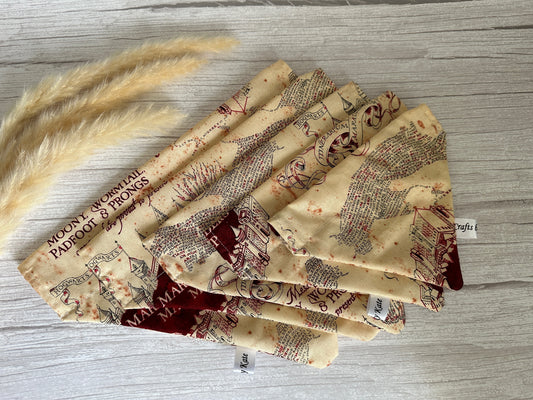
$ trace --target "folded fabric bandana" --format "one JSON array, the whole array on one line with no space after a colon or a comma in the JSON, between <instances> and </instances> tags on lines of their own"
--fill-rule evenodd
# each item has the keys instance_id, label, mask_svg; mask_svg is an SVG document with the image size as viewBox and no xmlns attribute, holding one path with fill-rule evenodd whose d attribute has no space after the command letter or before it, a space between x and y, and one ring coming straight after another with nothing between
<instances>
[{"instance_id":1,"label":"folded fabric bandana","mask_svg":"<svg viewBox=\"0 0 533 400\"><path fill-rule=\"evenodd\" d=\"M294 254L309 254L321 260L332 262L341 262L415 278L434 285L460 289L463 284L458 258L450 179L447 166L445 132L427 106L421 105L415 109L405 112L328 174L328 182L314 188L273 216L269 222L289 246Z\"/></svg>"},{"instance_id":2,"label":"folded fabric bandana","mask_svg":"<svg viewBox=\"0 0 533 400\"><path fill-rule=\"evenodd\" d=\"M462 282L458 261L450 182L447 169L444 131L425 105L409 111L391 91L371 101L354 82L338 89L320 68L299 77L281 60L261 72L221 106L182 137L100 197L89 209L79 214L22 263L19 270L62 319L127 325L247 347L320 368L329 365L338 354L336 333L362 340L371 340L381 329L397 334L405 324L403 301L438 311L443 306L442 287L461 288Z\"/></svg>"},{"instance_id":3,"label":"folded fabric bandana","mask_svg":"<svg viewBox=\"0 0 533 400\"><path fill-rule=\"evenodd\" d=\"M443 306L442 289L427 283L395 274L354 267L346 264L325 265L323 261L310 257L294 257L278 237L270 232L268 218L308 190L311 186L323 183L327 172L341 161L361 144L365 143L393 118L406 110L394 93L388 92L367 104L326 134L318 139L315 144L293 159L280 171L256 189L225 217L205 233L217 251L211 254L195 267L199 275L204 276L204 285L208 280L213 290L224 290L219 283L222 272L226 281L237 287L242 286L242 281L236 278L287 282L319 288L345 290L349 292L366 292L420 305L438 311ZM262 226L265 233L258 236L252 226ZM229 269L234 270L235 276L231 276ZM184 279L176 275L172 276L177 280Z\"/></svg>"}]
</instances>

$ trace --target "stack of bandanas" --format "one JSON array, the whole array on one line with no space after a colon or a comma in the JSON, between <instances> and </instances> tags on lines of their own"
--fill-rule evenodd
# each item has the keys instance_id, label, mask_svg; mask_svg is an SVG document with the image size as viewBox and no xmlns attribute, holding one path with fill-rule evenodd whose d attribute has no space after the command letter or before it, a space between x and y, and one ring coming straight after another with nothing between
<instances>
[{"instance_id":1,"label":"stack of bandanas","mask_svg":"<svg viewBox=\"0 0 533 400\"><path fill-rule=\"evenodd\" d=\"M392 91L370 100L354 82L338 89L320 68L298 77L282 60L265 69L202 121L143 166L132 172L54 235L19 267L21 273L64 320L110 323L150 329L251 348L321 368L330 364L337 354L337 334L370 341L381 329L397 335L404 327L404 303L412 303L438 312L443 306L443 288L460 289L462 282L457 252L451 188L446 158L445 131L425 104L409 110Z\"/></svg>"}]
</instances>

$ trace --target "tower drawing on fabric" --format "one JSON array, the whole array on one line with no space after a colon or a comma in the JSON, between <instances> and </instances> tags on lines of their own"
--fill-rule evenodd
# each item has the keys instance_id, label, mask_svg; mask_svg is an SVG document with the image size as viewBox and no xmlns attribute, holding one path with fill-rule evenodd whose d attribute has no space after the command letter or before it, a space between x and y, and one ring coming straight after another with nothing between
<instances>
[{"instance_id":1,"label":"tower drawing on fabric","mask_svg":"<svg viewBox=\"0 0 533 400\"><path fill-rule=\"evenodd\" d=\"M405 322L405 310L402 303L398 301L390 301L389 311L386 318L384 322L389 325L392 325L400 322L401 321Z\"/></svg>"},{"instance_id":2,"label":"tower drawing on fabric","mask_svg":"<svg viewBox=\"0 0 533 400\"><path fill-rule=\"evenodd\" d=\"M143 284L136 286L130 282L127 282L134 302L140 305L145 304L150 306L152 302L152 296L155 290L157 284L156 277L156 272L157 268L155 259L152 259L152 266L148 267L147 263L143 260L133 258L129 258L130 264L130 271L141 280Z\"/></svg>"},{"instance_id":3,"label":"tower drawing on fabric","mask_svg":"<svg viewBox=\"0 0 533 400\"><path fill-rule=\"evenodd\" d=\"M267 250L269 239L268 215L258 202L252 196L247 196L241 204L233 210L219 223L206 232L206 236L214 247L228 263L232 266L232 270L240 276L248 276L253 279L259 279L264 276L265 269L270 260Z\"/></svg>"},{"instance_id":4,"label":"tower drawing on fabric","mask_svg":"<svg viewBox=\"0 0 533 400\"><path fill-rule=\"evenodd\" d=\"M113 269L112 263L127 263L128 268L121 268L122 271L129 271L129 274L123 278L126 282L131 294L133 301L139 305L147 306L151 306L153 294L157 284L157 264L154 258L150 266L143 260L129 255L123 247L116 241L116 247L107 254L98 254L89 260L86 266L98 277L100 281L105 283L109 291L114 294L113 287L116 283L112 281L109 277L101 275L102 268L102 264L106 263L109 264L105 269Z\"/></svg>"},{"instance_id":5,"label":"tower drawing on fabric","mask_svg":"<svg viewBox=\"0 0 533 400\"><path fill-rule=\"evenodd\" d=\"M98 311L100 319L100 322L108 324L113 324L117 325L120 324L121 318L123 314L123 310L121 308L117 307L113 308L103 309L99 306L97 306ZM105 292L103 295L104 295L105 298Z\"/></svg>"},{"instance_id":6,"label":"tower drawing on fabric","mask_svg":"<svg viewBox=\"0 0 533 400\"><path fill-rule=\"evenodd\" d=\"M420 298L423 304L428 308L437 311L443 307L444 303L444 297L442 296L443 292L443 288L432 284L424 284L418 280L417 282L420 287Z\"/></svg>"},{"instance_id":7,"label":"tower drawing on fabric","mask_svg":"<svg viewBox=\"0 0 533 400\"><path fill-rule=\"evenodd\" d=\"M163 224L169 218L167 214L163 213L163 212L152 205L151 207L157 220L159 225Z\"/></svg>"},{"instance_id":8,"label":"tower drawing on fabric","mask_svg":"<svg viewBox=\"0 0 533 400\"><path fill-rule=\"evenodd\" d=\"M451 288L459 284L455 272L458 268L458 258L455 227L452 211L440 206L432 206L428 208L415 208L413 222L411 226L410 235L413 245L410 254L416 265L415 278L428 282L432 282L439 286L443 286L445 280L447 280Z\"/></svg>"},{"instance_id":9,"label":"tower drawing on fabric","mask_svg":"<svg viewBox=\"0 0 533 400\"><path fill-rule=\"evenodd\" d=\"M75 315L75 320L89 321L98 320L103 323L119 324L122 315L124 311L121 304L115 295L115 291L113 290L111 278L103 273L100 264L103 262L110 262L118 257L122 252L122 248L118 245L107 253L100 253L93 257L86 265L87 271L77 276L66 278L55 286L49 291L52 296L59 298L62 303L71 307ZM98 286L98 298L97 303L94 307L94 302L85 301L83 294L92 291Z\"/></svg>"},{"instance_id":10,"label":"tower drawing on fabric","mask_svg":"<svg viewBox=\"0 0 533 400\"><path fill-rule=\"evenodd\" d=\"M70 307L75 316L74 320L89 321L93 321L98 320L103 323L116 324L120 324L120 319L124 311L120 303L115 296L113 289L109 287L111 280L108 276L103 275L98 263L86 263L87 271L77 276L69 277L61 281L50 290L51 295L58 298L64 304ZM98 286L98 300L95 308L94 302L85 301L85 294L95 289ZM116 248L107 253L97 255L99 260L114 259L121 251Z\"/></svg>"}]
</instances>

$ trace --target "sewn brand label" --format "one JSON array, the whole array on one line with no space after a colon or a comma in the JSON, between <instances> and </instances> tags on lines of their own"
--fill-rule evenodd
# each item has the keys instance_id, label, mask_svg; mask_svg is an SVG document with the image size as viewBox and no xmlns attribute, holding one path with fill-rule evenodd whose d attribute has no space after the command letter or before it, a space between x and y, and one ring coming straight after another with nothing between
<instances>
[{"instance_id":1,"label":"sewn brand label","mask_svg":"<svg viewBox=\"0 0 533 400\"><path fill-rule=\"evenodd\" d=\"M256 352L255 350L239 346L235 346L235 351L234 366L233 371L238 373L249 374L254 374L255 364L255 360Z\"/></svg>"},{"instance_id":2,"label":"sewn brand label","mask_svg":"<svg viewBox=\"0 0 533 400\"><path fill-rule=\"evenodd\" d=\"M385 321L388 314L389 309L390 305L390 298L380 297L370 294L367 305L367 314L372 317L377 318L383 321Z\"/></svg>"},{"instance_id":3,"label":"sewn brand label","mask_svg":"<svg viewBox=\"0 0 533 400\"><path fill-rule=\"evenodd\" d=\"M475 219L459 218L455 218L455 224L456 234L457 238L470 239L477 239L477 223Z\"/></svg>"}]
</instances>

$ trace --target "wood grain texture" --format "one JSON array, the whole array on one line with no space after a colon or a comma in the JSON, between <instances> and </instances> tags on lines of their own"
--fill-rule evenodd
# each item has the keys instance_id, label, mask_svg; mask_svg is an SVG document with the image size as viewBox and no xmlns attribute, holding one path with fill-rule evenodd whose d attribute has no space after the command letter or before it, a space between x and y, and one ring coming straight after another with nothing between
<instances>
[{"instance_id":1,"label":"wood grain texture","mask_svg":"<svg viewBox=\"0 0 533 400\"><path fill-rule=\"evenodd\" d=\"M190 116L172 136L137 139L96 155L78 169L62 176L54 187L47 202L34 210L28 220L12 235L6 251L0 257L0 397L8 399L46 399L213 398L304 399L325 397L383 399L530 399L533 392L533 250L533 115L533 4L530 0L434 1L324 1L322 5L343 7L311 7L318 2L281 0L157 1L46 2L42 1L14 2L0 0L0 116L7 113L24 88L31 86L48 74L64 71L77 64L101 58L148 39L164 39L182 35L232 34L243 42L235 52L217 57L192 79L171 84L143 99L176 106ZM407 326L399 337L382 333L370 344L340 338L340 355L331 367L320 371L259 354L255 376L243 376L232 373L233 351L229 347L132 328L63 323L22 278L15 267L74 214L86 208L101 193L168 144L233 93L246 79L281 57L299 73L321 66L339 85L354 79L371 97L391 88L411 107L427 102L448 132L448 154L457 216L477 218L479 240L459 242L465 286L460 292L446 292L447 305L439 315L417 307L407 307Z\"/></svg>"}]
</instances>

